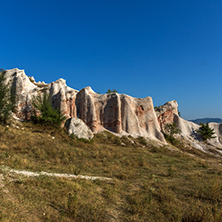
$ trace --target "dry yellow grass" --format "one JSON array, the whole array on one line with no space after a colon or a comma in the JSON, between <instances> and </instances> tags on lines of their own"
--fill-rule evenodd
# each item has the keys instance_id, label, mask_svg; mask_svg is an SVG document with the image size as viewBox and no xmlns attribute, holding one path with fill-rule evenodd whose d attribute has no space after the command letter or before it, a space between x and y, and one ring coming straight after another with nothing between
<instances>
[{"instance_id":1,"label":"dry yellow grass","mask_svg":"<svg viewBox=\"0 0 222 222\"><path fill-rule=\"evenodd\" d=\"M44 128L27 123L22 123L20 129L0 126L0 165L16 169L30 170L37 172L41 171L79 174L112 178L112 181L90 181L77 179L54 178L45 176L29 177L13 174L0 170L1 179L0 184L0 221L135 221L221 221L222 215L221 205L222 201L222 172L220 160L179 144L177 148L170 150L167 146L159 147L152 142L146 143L143 138L134 139L125 137L120 138L106 132L99 134L90 142L68 137L64 131L51 128ZM196 156L195 158L187 154L189 152Z\"/></svg>"}]
</instances>

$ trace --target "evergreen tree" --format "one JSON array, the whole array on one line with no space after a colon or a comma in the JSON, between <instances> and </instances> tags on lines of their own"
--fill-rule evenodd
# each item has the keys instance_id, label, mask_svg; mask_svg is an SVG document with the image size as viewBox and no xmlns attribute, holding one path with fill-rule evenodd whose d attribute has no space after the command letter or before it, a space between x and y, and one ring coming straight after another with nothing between
<instances>
[{"instance_id":1,"label":"evergreen tree","mask_svg":"<svg viewBox=\"0 0 222 222\"><path fill-rule=\"evenodd\" d=\"M5 77L6 71L5 72L2 68L0 71L0 123L6 124L7 120L8 121L11 116L14 105L13 103L13 99L11 94L11 90L9 84L10 83L6 84L5 79L6 81Z\"/></svg>"},{"instance_id":2,"label":"evergreen tree","mask_svg":"<svg viewBox=\"0 0 222 222\"><path fill-rule=\"evenodd\" d=\"M213 135L215 134L214 130L210 128L208 122L206 124L202 123L200 123L200 127L198 131L197 129L197 131L201 136L204 142L205 140L205 143L208 139L215 138Z\"/></svg>"},{"instance_id":3,"label":"evergreen tree","mask_svg":"<svg viewBox=\"0 0 222 222\"><path fill-rule=\"evenodd\" d=\"M67 118L61 113L61 111L54 108L51 104L51 97L49 94L45 93L44 92L43 96L39 95L38 96L33 98L32 103L32 104L36 110L35 109L34 113L31 118L34 123L37 123L45 125L50 125L57 126L57 127L61 125L62 121L63 121Z\"/></svg>"}]
</instances>

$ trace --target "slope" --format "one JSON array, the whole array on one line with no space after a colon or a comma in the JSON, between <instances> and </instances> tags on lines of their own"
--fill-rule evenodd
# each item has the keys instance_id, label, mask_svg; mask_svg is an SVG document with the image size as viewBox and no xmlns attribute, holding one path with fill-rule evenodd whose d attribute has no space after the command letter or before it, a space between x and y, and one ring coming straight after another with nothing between
<instances>
[{"instance_id":1,"label":"slope","mask_svg":"<svg viewBox=\"0 0 222 222\"><path fill-rule=\"evenodd\" d=\"M68 137L64 131L51 128L45 128L27 123L17 123L17 125L6 127L0 126L0 163L1 167L0 206L0 220L7 221L24 221L30 217L29 221L198 221L219 221L222 215L221 205L222 201L222 174L221 159L195 149L184 141L178 140L177 146L165 145L152 140L148 141L141 137L136 139L131 137L117 137L108 132L97 133L91 142ZM65 173L69 174L108 177L112 179L108 181L98 180L90 181L78 178L56 178L45 175L30 177L3 170L7 166L12 169L33 171L34 172Z\"/></svg>"}]
</instances>

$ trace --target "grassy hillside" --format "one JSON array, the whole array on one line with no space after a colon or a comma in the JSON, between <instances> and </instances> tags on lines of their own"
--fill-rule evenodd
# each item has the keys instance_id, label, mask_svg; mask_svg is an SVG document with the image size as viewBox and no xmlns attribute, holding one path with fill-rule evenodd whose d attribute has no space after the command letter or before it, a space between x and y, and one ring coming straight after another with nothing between
<instances>
[{"instance_id":1,"label":"grassy hillside","mask_svg":"<svg viewBox=\"0 0 222 222\"><path fill-rule=\"evenodd\" d=\"M222 171L221 160L200 152L181 142L177 142L177 147L161 145L151 141L147 142L142 138L134 139L130 137L116 137L108 132L98 133L91 142L68 137L64 131L51 128L44 128L25 123L17 127L0 127L0 221L127 221L221 221L222 215ZM42 171L107 177L113 179L108 181L98 180L73 179L50 177L46 176L30 177L9 173L6 167L14 169L21 169L36 172Z\"/></svg>"}]
</instances>

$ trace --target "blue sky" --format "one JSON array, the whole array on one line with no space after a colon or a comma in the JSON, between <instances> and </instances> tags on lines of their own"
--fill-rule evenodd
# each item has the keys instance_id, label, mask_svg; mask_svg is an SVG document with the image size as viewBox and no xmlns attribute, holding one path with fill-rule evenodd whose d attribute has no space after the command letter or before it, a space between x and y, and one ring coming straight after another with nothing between
<instances>
[{"instance_id":1,"label":"blue sky","mask_svg":"<svg viewBox=\"0 0 222 222\"><path fill-rule=\"evenodd\" d=\"M147 96L152 96L155 106L159 106L170 100L176 100L179 105L179 109L184 119L193 119L201 117L217 117L222 118L222 95L221 91L222 71L222 1L216 0L130 0L88 0L76 1L40 0L36 1L18 0L12 0L4 1L0 0L1 10L0 26L1 30L0 43L0 67L7 69L16 68L25 69L27 75L34 76L37 81L51 82L61 78L66 79L69 86L79 90L87 86L91 86L95 92L105 93L108 89L115 89L120 93L124 93L136 97L143 98Z\"/></svg>"}]
</instances>

